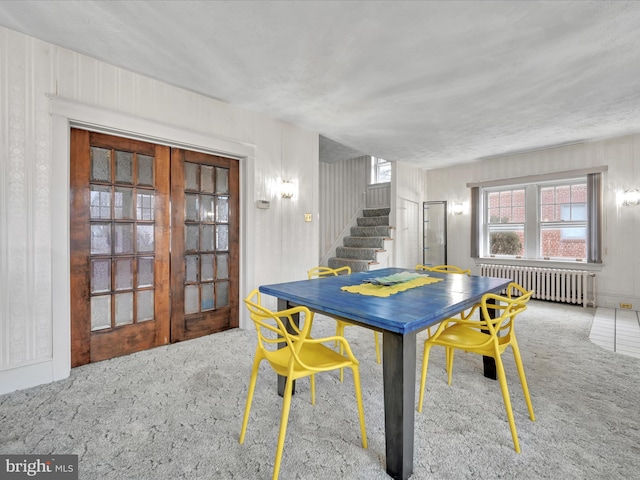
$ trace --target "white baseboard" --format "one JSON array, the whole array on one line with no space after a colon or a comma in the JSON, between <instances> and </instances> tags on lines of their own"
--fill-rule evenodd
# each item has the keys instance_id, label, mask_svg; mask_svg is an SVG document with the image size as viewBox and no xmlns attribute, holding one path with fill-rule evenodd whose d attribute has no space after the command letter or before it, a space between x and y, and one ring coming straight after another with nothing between
<instances>
[{"instance_id":1,"label":"white baseboard","mask_svg":"<svg viewBox=\"0 0 640 480\"><path fill-rule=\"evenodd\" d=\"M20 390L55 381L61 379L54 376L54 365L53 360L49 360L41 362L25 365L0 371L0 395Z\"/></svg>"},{"instance_id":2,"label":"white baseboard","mask_svg":"<svg viewBox=\"0 0 640 480\"><path fill-rule=\"evenodd\" d=\"M607 293L599 293L596 288L596 305L600 307L624 309L640 311L640 297L626 295ZM624 308L620 305L630 305L630 308Z\"/></svg>"}]
</instances>

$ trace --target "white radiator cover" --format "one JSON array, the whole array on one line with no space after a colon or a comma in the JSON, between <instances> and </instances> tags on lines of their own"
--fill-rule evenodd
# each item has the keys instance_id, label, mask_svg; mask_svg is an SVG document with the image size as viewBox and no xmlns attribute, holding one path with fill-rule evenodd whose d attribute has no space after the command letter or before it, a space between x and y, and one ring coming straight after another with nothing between
<instances>
[{"instance_id":1,"label":"white radiator cover","mask_svg":"<svg viewBox=\"0 0 640 480\"><path fill-rule=\"evenodd\" d=\"M581 270L518 266L514 265L480 264L480 274L485 276L511 279L526 289L535 291L532 298L569 303L581 304L585 307L590 306L596 306L595 295L595 273Z\"/></svg>"}]
</instances>

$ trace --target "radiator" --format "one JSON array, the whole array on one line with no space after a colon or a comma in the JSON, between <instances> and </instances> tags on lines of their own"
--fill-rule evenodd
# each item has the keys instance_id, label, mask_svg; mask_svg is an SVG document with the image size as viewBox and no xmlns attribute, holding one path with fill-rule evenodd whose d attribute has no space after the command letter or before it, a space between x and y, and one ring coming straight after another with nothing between
<instances>
[{"instance_id":1,"label":"radiator","mask_svg":"<svg viewBox=\"0 0 640 480\"><path fill-rule=\"evenodd\" d=\"M577 270L517 266L511 265L480 264L480 275L511 279L526 289L535 291L531 298L569 303L581 304L585 307L590 305L596 306L595 297L595 273Z\"/></svg>"}]
</instances>

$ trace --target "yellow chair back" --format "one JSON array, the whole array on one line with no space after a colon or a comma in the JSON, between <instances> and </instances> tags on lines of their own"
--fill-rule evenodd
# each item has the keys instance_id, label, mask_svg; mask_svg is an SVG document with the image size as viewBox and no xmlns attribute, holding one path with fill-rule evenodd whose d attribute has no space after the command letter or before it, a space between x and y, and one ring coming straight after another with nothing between
<instances>
[{"instance_id":1,"label":"yellow chair back","mask_svg":"<svg viewBox=\"0 0 640 480\"><path fill-rule=\"evenodd\" d=\"M308 337L312 322L312 313L305 307L297 307L275 313L265 308L261 304L260 292L255 289L244 301L250 313L251 318L256 328L258 339L258 349L262 357L267 360L280 375L287 376L291 357L295 366L302 367L304 364L298 356L304 339ZM293 314L305 314L305 318L302 331L293 319ZM289 348L286 355L280 352L283 343ZM293 331L289 332L281 319L286 319L288 324Z\"/></svg>"},{"instance_id":2,"label":"yellow chair back","mask_svg":"<svg viewBox=\"0 0 640 480\"><path fill-rule=\"evenodd\" d=\"M511 282L506 289L506 298L511 300L513 303L511 307L512 311L507 316L500 325L498 331L500 336L505 336L505 338L499 340L503 343L509 343L511 340L510 336L513 330L513 325L516 315L520 313L526 309L527 304L535 291L528 291L515 282ZM482 313L484 319L491 311L495 312L504 311L508 306L501 306L497 303L504 300L505 296L495 295L494 298L495 304L483 302L482 305L486 306L486 313L483 306ZM492 297L487 296L487 300Z\"/></svg>"},{"instance_id":3,"label":"yellow chair back","mask_svg":"<svg viewBox=\"0 0 640 480\"><path fill-rule=\"evenodd\" d=\"M343 274L351 274L351 269L349 266L345 266L335 269L329 267L319 266L313 268L308 271L308 279L329 276L335 276Z\"/></svg>"}]
</instances>

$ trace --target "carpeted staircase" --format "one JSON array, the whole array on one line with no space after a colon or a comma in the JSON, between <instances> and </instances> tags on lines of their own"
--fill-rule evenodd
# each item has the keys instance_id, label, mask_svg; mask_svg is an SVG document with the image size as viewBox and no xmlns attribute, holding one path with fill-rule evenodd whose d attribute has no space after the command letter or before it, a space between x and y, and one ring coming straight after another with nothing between
<instances>
[{"instance_id":1,"label":"carpeted staircase","mask_svg":"<svg viewBox=\"0 0 640 480\"><path fill-rule=\"evenodd\" d=\"M367 271L374 268L378 263L378 255L385 252L385 240L390 240L393 227L389 226L389 218L390 208L372 208L363 210L363 216L357 219L357 226L351 227L350 236L344 237L342 246L336 248L336 257L329 258L328 263L329 268L337 268L350 265L352 272Z\"/></svg>"}]
</instances>

